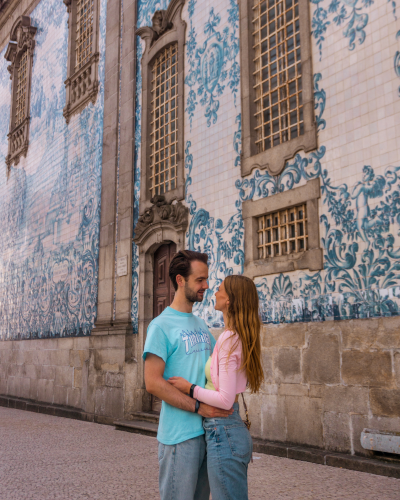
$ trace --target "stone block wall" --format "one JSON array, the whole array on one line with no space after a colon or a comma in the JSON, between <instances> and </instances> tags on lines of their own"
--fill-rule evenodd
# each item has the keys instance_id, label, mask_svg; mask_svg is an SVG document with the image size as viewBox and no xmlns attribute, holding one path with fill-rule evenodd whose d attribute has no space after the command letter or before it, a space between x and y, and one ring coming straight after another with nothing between
<instances>
[{"instance_id":1,"label":"stone block wall","mask_svg":"<svg viewBox=\"0 0 400 500\"><path fill-rule=\"evenodd\" d=\"M114 419L123 417L124 412L125 362L125 335L101 335L87 337L10 341L0 342L0 395L31 400L36 402L73 407L95 417L96 421L108 423Z\"/></svg>"},{"instance_id":2,"label":"stone block wall","mask_svg":"<svg viewBox=\"0 0 400 500\"><path fill-rule=\"evenodd\" d=\"M82 386L87 384L87 375L89 356L89 338L83 337L81 338L68 338L10 341L0 342L0 394L53 404L65 405L81 409L85 407L85 391Z\"/></svg>"},{"instance_id":3,"label":"stone block wall","mask_svg":"<svg viewBox=\"0 0 400 500\"><path fill-rule=\"evenodd\" d=\"M245 396L248 403L253 436L269 440L312 446L333 451L365 455L373 454L360 447L360 436L365 427L398 432L400 427L400 320L396 317L364 320L336 321L320 323L304 323L264 326L262 334L262 353L265 381L259 394Z\"/></svg>"}]
</instances>

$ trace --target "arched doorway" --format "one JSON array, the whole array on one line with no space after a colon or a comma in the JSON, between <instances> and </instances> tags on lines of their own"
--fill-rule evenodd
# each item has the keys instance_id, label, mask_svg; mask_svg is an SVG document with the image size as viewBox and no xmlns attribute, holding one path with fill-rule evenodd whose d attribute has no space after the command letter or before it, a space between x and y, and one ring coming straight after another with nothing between
<instances>
[{"instance_id":1,"label":"arched doorway","mask_svg":"<svg viewBox=\"0 0 400 500\"><path fill-rule=\"evenodd\" d=\"M157 317L168 306L172 303L175 291L169 278L169 266L172 258L176 252L176 244L172 242L160 246L154 254L154 258L153 303L153 318ZM152 411L160 412L161 408L161 400L152 395L151 408L152 406Z\"/></svg>"}]
</instances>

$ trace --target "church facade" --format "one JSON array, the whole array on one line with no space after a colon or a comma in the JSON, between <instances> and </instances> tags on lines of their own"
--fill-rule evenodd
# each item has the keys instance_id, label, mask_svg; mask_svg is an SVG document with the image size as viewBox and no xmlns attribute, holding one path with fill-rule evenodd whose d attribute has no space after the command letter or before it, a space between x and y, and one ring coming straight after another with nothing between
<instances>
[{"instance_id":1,"label":"church facade","mask_svg":"<svg viewBox=\"0 0 400 500\"><path fill-rule=\"evenodd\" d=\"M216 337L224 327L222 317L214 308L216 290L227 274L245 274L253 279L259 292L265 381L259 394L247 396L254 437L354 454L368 454L360 445L360 433L365 427L400 432L400 23L397 2L357 0L218 0L3 0L0 6L0 400L5 404L36 403L75 409L83 418L108 423L159 407L144 390L142 352L148 325L174 298L167 274L169 261L177 250L187 248L209 254L209 289L195 309Z\"/></svg>"}]
</instances>

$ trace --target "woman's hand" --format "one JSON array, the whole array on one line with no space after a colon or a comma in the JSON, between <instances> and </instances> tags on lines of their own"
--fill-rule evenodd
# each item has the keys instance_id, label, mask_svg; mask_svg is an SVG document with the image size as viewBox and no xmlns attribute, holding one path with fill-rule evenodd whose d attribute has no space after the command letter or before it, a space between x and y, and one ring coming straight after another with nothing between
<instances>
[{"instance_id":1,"label":"woman's hand","mask_svg":"<svg viewBox=\"0 0 400 500\"><path fill-rule=\"evenodd\" d=\"M181 377L172 377L168 379L169 383L185 394L190 394L190 389L192 384L183 378Z\"/></svg>"}]
</instances>

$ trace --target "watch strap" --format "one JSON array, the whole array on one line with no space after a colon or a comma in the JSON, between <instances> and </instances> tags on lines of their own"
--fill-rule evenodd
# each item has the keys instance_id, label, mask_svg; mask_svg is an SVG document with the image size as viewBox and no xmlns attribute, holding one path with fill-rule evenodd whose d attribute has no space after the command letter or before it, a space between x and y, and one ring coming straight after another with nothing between
<instances>
[{"instance_id":1,"label":"watch strap","mask_svg":"<svg viewBox=\"0 0 400 500\"><path fill-rule=\"evenodd\" d=\"M200 405L200 401L198 400L197 399L195 405L195 409L194 413L198 413Z\"/></svg>"},{"instance_id":2,"label":"watch strap","mask_svg":"<svg viewBox=\"0 0 400 500\"><path fill-rule=\"evenodd\" d=\"M196 386L196 384L192 384L190 388L190 397L193 398L194 396L193 397L194 390Z\"/></svg>"}]
</instances>

